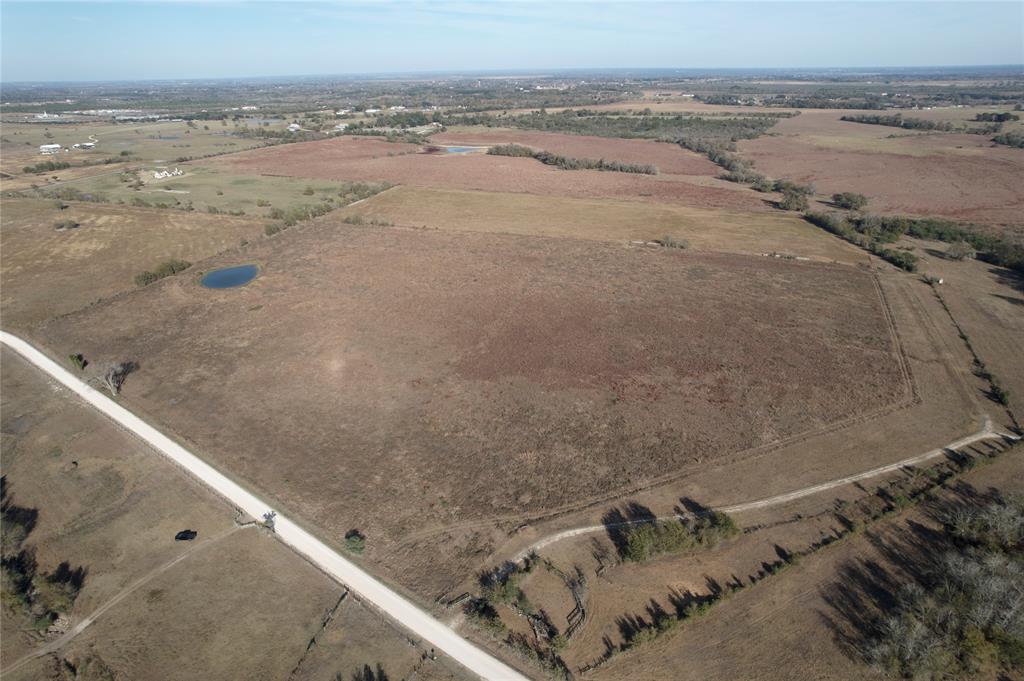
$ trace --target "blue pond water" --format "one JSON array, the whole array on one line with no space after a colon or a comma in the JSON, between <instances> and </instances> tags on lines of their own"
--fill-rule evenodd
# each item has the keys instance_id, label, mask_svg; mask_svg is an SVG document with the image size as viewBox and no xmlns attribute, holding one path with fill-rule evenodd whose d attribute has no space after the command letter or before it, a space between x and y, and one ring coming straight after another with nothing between
<instances>
[{"instance_id":1,"label":"blue pond water","mask_svg":"<svg viewBox=\"0 0 1024 681\"><path fill-rule=\"evenodd\" d=\"M215 270L204 275L200 281L201 285L210 288L220 289L236 287L243 285L255 278L258 272L258 266L253 264L243 265Z\"/></svg>"},{"instance_id":2,"label":"blue pond water","mask_svg":"<svg viewBox=\"0 0 1024 681\"><path fill-rule=\"evenodd\" d=\"M480 148L476 147L454 146L446 147L446 153L463 153L476 151Z\"/></svg>"}]
</instances>

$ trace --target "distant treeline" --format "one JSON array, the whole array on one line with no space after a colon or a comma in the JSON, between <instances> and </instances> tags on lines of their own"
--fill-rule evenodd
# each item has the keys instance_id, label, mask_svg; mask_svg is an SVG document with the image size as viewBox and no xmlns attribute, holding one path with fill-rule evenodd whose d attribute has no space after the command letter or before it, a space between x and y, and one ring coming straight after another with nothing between
<instances>
[{"instance_id":1,"label":"distant treeline","mask_svg":"<svg viewBox=\"0 0 1024 681\"><path fill-rule=\"evenodd\" d=\"M913 271L913 267L905 267L909 255L916 263L916 257L901 251L888 251L896 254L896 262L880 252L882 244L896 242L902 235L951 243L966 242L979 252L985 254L986 261L1024 273L1024 246L1013 243L1003 238L979 232L972 226L937 218L915 218L899 216L844 215L839 213L806 213L805 218L812 223L845 239L870 250L900 267Z\"/></svg>"},{"instance_id":2,"label":"distant treeline","mask_svg":"<svg viewBox=\"0 0 1024 681\"><path fill-rule=\"evenodd\" d=\"M736 140L758 138L774 125L781 116L748 116L729 118L718 116L708 117L687 115L625 116L612 112L600 112L582 109L549 113L543 110L515 116L462 115L444 117L444 125L473 125L496 126L607 137L651 139L678 144L687 149L707 155L709 159L731 172L749 171L753 164L734 154Z\"/></svg>"},{"instance_id":3,"label":"distant treeline","mask_svg":"<svg viewBox=\"0 0 1024 681\"><path fill-rule=\"evenodd\" d=\"M1009 121L1015 121L1020 120L1020 116L1012 113L1005 112L1003 113L980 113L975 116L974 120L977 121L996 122L1001 123Z\"/></svg>"},{"instance_id":4,"label":"distant treeline","mask_svg":"<svg viewBox=\"0 0 1024 681\"><path fill-rule=\"evenodd\" d=\"M900 114L889 115L875 114L859 114L857 115L843 115L840 120L865 124L877 125L921 130L954 131L954 125L948 121L934 121L910 117L904 117Z\"/></svg>"},{"instance_id":5,"label":"distant treeline","mask_svg":"<svg viewBox=\"0 0 1024 681\"><path fill-rule=\"evenodd\" d=\"M490 147L487 153L491 155L518 157L529 157L564 170L594 170L654 175L658 173L658 169L655 165L643 164L632 164L614 161L575 158L562 156L545 151L539 151L517 144L506 144Z\"/></svg>"},{"instance_id":6,"label":"distant treeline","mask_svg":"<svg viewBox=\"0 0 1024 681\"><path fill-rule=\"evenodd\" d=\"M837 98L822 96L789 96L779 95L771 97L742 97L734 95L719 94L695 97L700 101L707 104L733 106L755 106L796 108L807 109L882 109L884 105L882 101L874 99L854 98Z\"/></svg>"}]
</instances>

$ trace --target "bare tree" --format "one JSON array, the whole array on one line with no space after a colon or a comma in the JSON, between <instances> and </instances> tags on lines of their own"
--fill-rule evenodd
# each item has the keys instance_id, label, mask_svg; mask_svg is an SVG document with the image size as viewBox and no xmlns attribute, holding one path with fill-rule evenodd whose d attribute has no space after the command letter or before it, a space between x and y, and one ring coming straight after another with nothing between
<instances>
[{"instance_id":1,"label":"bare tree","mask_svg":"<svg viewBox=\"0 0 1024 681\"><path fill-rule=\"evenodd\" d=\"M102 374L101 379L104 386L115 396L119 393L124 382L128 375L137 368L136 362L121 362L111 364Z\"/></svg>"}]
</instances>

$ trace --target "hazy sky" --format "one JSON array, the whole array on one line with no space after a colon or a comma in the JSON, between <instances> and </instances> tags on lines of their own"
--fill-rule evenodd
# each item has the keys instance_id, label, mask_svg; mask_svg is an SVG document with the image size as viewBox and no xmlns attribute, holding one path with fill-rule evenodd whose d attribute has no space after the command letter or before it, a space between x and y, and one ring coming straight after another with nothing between
<instances>
[{"instance_id":1,"label":"hazy sky","mask_svg":"<svg viewBox=\"0 0 1024 681\"><path fill-rule=\"evenodd\" d=\"M506 69L536 72L556 68L650 67L775 67L1018 64L1024 62L1024 2L657 2L547 2L351 2L341 3L251 2L18 2L3 0L0 4L0 78L4 81L141 79Z\"/></svg>"}]
</instances>

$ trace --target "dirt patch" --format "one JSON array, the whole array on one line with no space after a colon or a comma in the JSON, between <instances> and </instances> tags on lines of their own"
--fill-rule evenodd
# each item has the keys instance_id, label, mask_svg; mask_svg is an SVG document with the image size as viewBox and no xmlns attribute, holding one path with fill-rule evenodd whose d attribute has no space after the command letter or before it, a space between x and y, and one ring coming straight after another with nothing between
<instances>
[{"instance_id":1,"label":"dirt patch","mask_svg":"<svg viewBox=\"0 0 1024 681\"><path fill-rule=\"evenodd\" d=\"M351 159L345 138L285 145L239 153L211 160L207 165L221 165L236 173L251 173L350 181L382 181L413 186L480 190L596 198L611 198L673 202L696 206L762 210L770 210L760 195L727 182L714 180L711 187L706 177L664 174L655 176L589 170L567 171L548 166L529 158L516 158L475 154L400 154L362 159Z\"/></svg>"}]
</instances>

